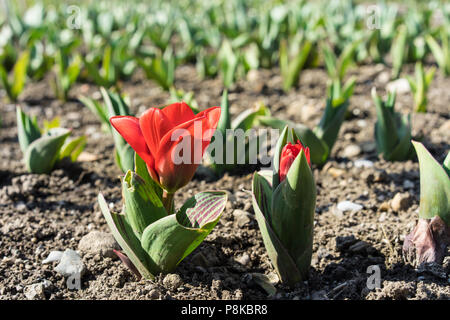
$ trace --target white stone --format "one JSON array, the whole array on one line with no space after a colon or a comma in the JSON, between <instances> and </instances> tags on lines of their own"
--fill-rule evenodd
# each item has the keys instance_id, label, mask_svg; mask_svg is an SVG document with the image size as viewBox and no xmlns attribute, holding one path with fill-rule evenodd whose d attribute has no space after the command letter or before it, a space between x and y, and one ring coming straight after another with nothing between
<instances>
[{"instance_id":1,"label":"white stone","mask_svg":"<svg viewBox=\"0 0 450 320\"><path fill-rule=\"evenodd\" d=\"M46 264L57 261L58 262L60 261L63 254L63 252L61 251L51 251L47 258L42 261L42 264Z\"/></svg>"},{"instance_id":2,"label":"white stone","mask_svg":"<svg viewBox=\"0 0 450 320\"><path fill-rule=\"evenodd\" d=\"M408 80L404 78L400 78L387 84L387 90L390 91L395 91L400 94L403 93L408 93L410 90L410 88Z\"/></svg>"},{"instance_id":3,"label":"white stone","mask_svg":"<svg viewBox=\"0 0 450 320\"><path fill-rule=\"evenodd\" d=\"M363 159L358 159L354 161L354 166L357 168L370 168L374 166L374 163L372 161Z\"/></svg>"},{"instance_id":4,"label":"white stone","mask_svg":"<svg viewBox=\"0 0 450 320\"><path fill-rule=\"evenodd\" d=\"M337 209L343 212L350 211L360 211L363 207L362 205L354 203L350 201L342 201L337 204Z\"/></svg>"}]
</instances>

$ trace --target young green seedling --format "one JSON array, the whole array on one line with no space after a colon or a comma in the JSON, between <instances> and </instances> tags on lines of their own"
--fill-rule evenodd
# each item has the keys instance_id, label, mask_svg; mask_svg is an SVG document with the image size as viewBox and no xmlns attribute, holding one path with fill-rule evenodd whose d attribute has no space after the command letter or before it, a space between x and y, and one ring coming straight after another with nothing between
<instances>
[{"instance_id":1,"label":"young green seedling","mask_svg":"<svg viewBox=\"0 0 450 320\"><path fill-rule=\"evenodd\" d=\"M348 69L354 62L354 58L356 49L361 42L360 40L355 40L347 45L338 57L334 52L328 44L322 44L322 51L326 68L329 75L332 81L338 80L342 82L345 76Z\"/></svg>"},{"instance_id":2,"label":"young green seedling","mask_svg":"<svg viewBox=\"0 0 450 320\"><path fill-rule=\"evenodd\" d=\"M56 97L63 101L67 101L68 95L70 89L77 79L82 67L82 60L80 55L75 55L70 62L69 57L65 55L64 51L61 49L57 51L55 59L55 69L54 78L52 83Z\"/></svg>"},{"instance_id":3,"label":"young green seedling","mask_svg":"<svg viewBox=\"0 0 450 320\"><path fill-rule=\"evenodd\" d=\"M258 120L261 124L281 130L287 125L293 129L303 142L311 148L311 161L316 164L323 165L327 160L336 140L341 126L345 118L349 103L349 99L353 93L355 83L355 79L351 78L345 84L343 88L338 80L335 80L329 87L327 91L327 99L324 113L318 125L312 130L307 126L303 124L297 124L290 121L283 120L270 116L259 116Z\"/></svg>"},{"instance_id":4,"label":"young green seedling","mask_svg":"<svg viewBox=\"0 0 450 320\"><path fill-rule=\"evenodd\" d=\"M124 173L134 168L134 151L116 131L112 127L109 120L111 117L120 115L125 116L130 116L131 114L127 104L120 95L120 94L109 91L102 87L101 86L100 90L104 103L102 104L95 100L82 96L78 96L79 100L95 114L102 123L102 127L113 135L115 147L115 156L116 162L119 167Z\"/></svg>"},{"instance_id":5,"label":"young green seedling","mask_svg":"<svg viewBox=\"0 0 450 320\"><path fill-rule=\"evenodd\" d=\"M384 156L382 157L389 161L404 161L412 158L414 153L411 142L411 122L410 115L402 115L394 111L396 96L395 92L389 92L386 100L384 101L377 95L375 87L372 90L372 97L376 107L377 121L375 125L375 139L378 153Z\"/></svg>"},{"instance_id":6,"label":"young green seedling","mask_svg":"<svg viewBox=\"0 0 450 320\"><path fill-rule=\"evenodd\" d=\"M291 88L297 84L302 70L309 56L312 46L312 42L304 38L304 36L294 38L290 46L287 45L287 41L282 41L280 47L280 68L283 81L283 90L286 92L290 90Z\"/></svg>"},{"instance_id":7,"label":"young green seedling","mask_svg":"<svg viewBox=\"0 0 450 320\"><path fill-rule=\"evenodd\" d=\"M24 87L26 80L26 74L29 61L30 55L29 51L24 51L19 57L17 61L14 65L12 74L13 75L9 76L7 71L1 63L0 66L0 80L5 90L10 101L15 102L22 91Z\"/></svg>"},{"instance_id":8,"label":"young green seedling","mask_svg":"<svg viewBox=\"0 0 450 320\"><path fill-rule=\"evenodd\" d=\"M392 73L391 75L392 79L397 79L399 76L405 59L408 34L408 31L405 25L398 27L398 32L397 36L392 43L391 49L392 65Z\"/></svg>"},{"instance_id":9,"label":"young green seedling","mask_svg":"<svg viewBox=\"0 0 450 320\"><path fill-rule=\"evenodd\" d=\"M448 31L446 32L443 25L440 32L440 36L442 43L441 47L438 42L434 37L430 35L426 35L425 38L426 42L432 53L439 67L442 71L444 75L449 76L450 74L450 40L449 42L450 32Z\"/></svg>"},{"instance_id":10,"label":"young green seedling","mask_svg":"<svg viewBox=\"0 0 450 320\"><path fill-rule=\"evenodd\" d=\"M86 137L82 136L71 140L67 140L71 133L71 130L59 127L58 121L53 121L46 124L45 130L41 130L38 126L36 118L32 119L21 110L18 106L16 110L17 116L17 122L19 143L24 156L24 160L27 170L32 173L50 173L56 164L66 158L74 163L83 150L86 144Z\"/></svg>"},{"instance_id":11,"label":"young green seedling","mask_svg":"<svg viewBox=\"0 0 450 320\"><path fill-rule=\"evenodd\" d=\"M165 50L164 54L158 54L151 58L148 57L143 59L138 57L138 63L143 69L148 79L155 81L162 88L167 91L173 86L175 78L175 73L176 63L174 55L172 50L170 46Z\"/></svg>"},{"instance_id":12,"label":"young green seedling","mask_svg":"<svg viewBox=\"0 0 450 320\"><path fill-rule=\"evenodd\" d=\"M427 95L428 89L433 79L435 72L436 68L434 66L430 68L426 73L421 62L417 62L415 66L415 78L408 76L407 79L409 83L414 98L415 108L416 112L427 112L427 102L428 104Z\"/></svg>"},{"instance_id":13,"label":"young green seedling","mask_svg":"<svg viewBox=\"0 0 450 320\"><path fill-rule=\"evenodd\" d=\"M417 224L413 231L405 237L403 248L403 252L405 259L415 265L428 262L442 263L447 251L447 248L450 243L450 154L449 152L442 166L438 163L424 146L418 142L412 141L419 160L420 174L420 194L419 219Z\"/></svg>"},{"instance_id":14,"label":"young green seedling","mask_svg":"<svg viewBox=\"0 0 450 320\"><path fill-rule=\"evenodd\" d=\"M229 108L228 91L224 90L221 103L221 114L217 128L211 144L207 153L208 157L206 162L206 166L210 167L216 174L221 175L226 171L230 172L236 169L240 166L250 164L253 160L255 165L258 159L251 159L250 155L257 151L260 140L258 136L253 136L249 130L258 124L258 118L262 116L266 116L270 114L268 109L262 104L257 104L253 107L239 114L235 119L231 120Z\"/></svg>"}]
</instances>

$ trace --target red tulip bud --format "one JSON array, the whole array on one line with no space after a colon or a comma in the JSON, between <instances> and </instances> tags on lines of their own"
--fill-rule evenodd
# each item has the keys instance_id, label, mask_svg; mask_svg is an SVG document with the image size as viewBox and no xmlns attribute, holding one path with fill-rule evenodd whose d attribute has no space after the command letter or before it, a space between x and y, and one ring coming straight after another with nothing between
<instances>
[{"instance_id":1,"label":"red tulip bud","mask_svg":"<svg viewBox=\"0 0 450 320\"><path fill-rule=\"evenodd\" d=\"M279 176L280 174L280 182L284 181L287 174L292 164L302 149L304 151L305 155L309 165L310 165L310 151L308 147L304 148L299 139L296 144L291 144L289 141L283 148L281 154Z\"/></svg>"}]
</instances>

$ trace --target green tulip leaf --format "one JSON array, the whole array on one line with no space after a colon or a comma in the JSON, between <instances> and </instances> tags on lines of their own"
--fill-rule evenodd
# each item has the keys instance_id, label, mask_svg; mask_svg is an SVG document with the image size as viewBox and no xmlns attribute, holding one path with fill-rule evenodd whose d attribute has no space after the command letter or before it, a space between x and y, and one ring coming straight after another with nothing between
<instances>
[{"instance_id":1,"label":"green tulip leaf","mask_svg":"<svg viewBox=\"0 0 450 320\"><path fill-rule=\"evenodd\" d=\"M60 153L60 159L68 158L73 162L75 162L78 157L84 149L86 145L87 139L84 135L80 137L76 138L66 142L63 146Z\"/></svg>"},{"instance_id":2,"label":"green tulip leaf","mask_svg":"<svg viewBox=\"0 0 450 320\"><path fill-rule=\"evenodd\" d=\"M313 175L306 158L304 151L302 150L292 164L288 172L285 180L281 182L274 192L272 197L271 220L271 226L278 238L295 262L302 276L306 276L311 261L312 253L313 227L316 197L316 188Z\"/></svg>"},{"instance_id":3,"label":"green tulip leaf","mask_svg":"<svg viewBox=\"0 0 450 320\"><path fill-rule=\"evenodd\" d=\"M302 124L297 124L290 121L278 119L273 117L264 116L258 118L259 122L264 125L281 130L287 125L292 128L293 128L296 134L304 146L310 147L310 152L311 162L318 165L323 165L328 158L329 154L329 150L328 146L325 142L318 138L314 132L306 126Z\"/></svg>"},{"instance_id":4,"label":"green tulip leaf","mask_svg":"<svg viewBox=\"0 0 450 320\"><path fill-rule=\"evenodd\" d=\"M275 147L273 161L273 168L272 185L272 189L275 190L278 186L280 182L279 180L280 162L281 153L284 146L286 145L288 137L288 126L285 126L279 138Z\"/></svg>"},{"instance_id":5,"label":"green tulip leaf","mask_svg":"<svg viewBox=\"0 0 450 320\"><path fill-rule=\"evenodd\" d=\"M265 174L254 173L254 176L252 186L252 201L256 219L261 232L264 244L270 259L274 267L282 282L292 285L302 280L302 276L295 263L275 233L272 229L270 222L267 218L270 214L269 199L273 196L268 179L272 179Z\"/></svg>"},{"instance_id":6,"label":"green tulip leaf","mask_svg":"<svg viewBox=\"0 0 450 320\"><path fill-rule=\"evenodd\" d=\"M223 137L225 137L226 131L227 129L231 129L231 123L229 110L228 91L226 88L223 92L222 96L221 105L221 112L219 120L217 127L217 131L218 130L222 133Z\"/></svg>"},{"instance_id":7,"label":"green tulip leaf","mask_svg":"<svg viewBox=\"0 0 450 320\"><path fill-rule=\"evenodd\" d=\"M128 170L122 181L122 192L125 204L125 215L127 220L138 238L140 239L145 228L151 224L168 215L161 200L153 189L151 184L149 184L136 173Z\"/></svg>"},{"instance_id":8,"label":"green tulip leaf","mask_svg":"<svg viewBox=\"0 0 450 320\"><path fill-rule=\"evenodd\" d=\"M26 166L28 170L33 173L49 173L53 168L56 162L59 158L60 151L67 137L70 135L71 131L67 129L59 128L54 128L47 132L47 134L36 140L29 145L24 156Z\"/></svg>"},{"instance_id":9,"label":"green tulip leaf","mask_svg":"<svg viewBox=\"0 0 450 320\"><path fill-rule=\"evenodd\" d=\"M17 123L18 137L20 146L23 153L25 153L31 143L41 137L41 133L36 121L36 118L33 119L27 115L18 107L16 109Z\"/></svg>"},{"instance_id":10,"label":"green tulip leaf","mask_svg":"<svg viewBox=\"0 0 450 320\"><path fill-rule=\"evenodd\" d=\"M173 271L177 265L199 245L211 231L218 221L225 206L227 199L227 194L224 192L201 192L188 200L177 213L163 218L151 224L143 232L141 240L142 248L146 251L150 258L158 267L160 271L165 273Z\"/></svg>"},{"instance_id":11,"label":"green tulip leaf","mask_svg":"<svg viewBox=\"0 0 450 320\"><path fill-rule=\"evenodd\" d=\"M450 225L450 179L445 169L438 163L424 146L421 142L412 141L413 144L418 156L420 169L420 199L419 218L430 219L438 215L449 227Z\"/></svg>"},{"instance_id":12,"label":"green tulip leaf","mask_svg":"<svg viewBox=\"0 0 450 320\"><path fill-rule=\"evenodd\" d=\"M126 220L125 215L113 213L111 213L107 204L101 192L98 196L98 201L100 208L115 239L133 265L144 278L153 279L158 269L153 263L152 265L145 252L142 248L139 240L135 235L131 227ZM155 273L151 274L151 270L155 270Z\"/></svg>"},{"instance_id":13,"label":"green tulip leaf","mask_svg":"<svg viewBox=\"0 0 450 320\"><path fill-rule=\"evenodd\" d=\"M241 129L246 131L254 127L259 121L260 117L269 116L270 112L268 108L261 103L252 108L248 109L241 113L232 121L231 126L234 129Z\"/></svg>"},{"instance_id":14,"label":"green tulip leaf","mask_svg":"<svg viewBox=\"0 0 450 320\"><path fill-rule=\"evenodd\" d=\"M162 195L163 191L160 185L155 182L151 177L148 171L147 166L147 165L137 153L134 153L135 159L134 164L135 162L135 167L134 171L148 184L150 185L160 199L162 199Z\"/></svg>"}]
</instances>

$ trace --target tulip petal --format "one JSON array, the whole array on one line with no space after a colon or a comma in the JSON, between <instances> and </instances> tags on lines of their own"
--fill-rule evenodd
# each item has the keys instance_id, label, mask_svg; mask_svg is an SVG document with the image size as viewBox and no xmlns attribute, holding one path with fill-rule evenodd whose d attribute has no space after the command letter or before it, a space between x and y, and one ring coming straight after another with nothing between
<instances>
[{"instance_id":1,"label":"tulip petal","mask_svg":"<svg viewBox=\"0 0 450 320\"><path fill-rule=\"evenodd\" d=\"M110 123L119 133L125 140L135 151L149 166L154 167L154 159L151 154L148 148L145 140L142 134L139 124L139 119L131 116L115 116L110 119Z\"/></svg>"},{"instance_id":2,"label":"tulip petal","mask_svg":"<svg viewBox=\"0 0 450 320\"><path fill-rule=\"evenodd\" d=\"M159 148L161 140L166 133L174 126L170 119L158 108L151 108L145 111L139 119L139 123L140 129L142 133L148 148L155 159Z\"/></svg>"},{"instance_id":3,"label":"tulip petal","mask_svg":"<svg viewBox=\"0 0 450 320\"><path fill-rule=\"evenodd\" d=\"M161 110L164 115L170 120L173 126L177 126L190 120L194 118L196 116L195 115L191 108L184 102L177 102L179 103L174 103L165 107Z\"/></svg>"},{"instance_id":4,"label":"tulip petal","mask_svg":"<svg viewBox=\"0 0 450 320\"><path fill-rule=\"evenodd\" d=\"M169 191L173 191L182 187L188 183L192 178L197 168L205 150L208 146L216 128L220 117L220 107L213 107L201 112L196 115L194 119L177 126L171 130L162 138L157 156L155 157L156 163L156 169L159 173L161 185ZM177 146L185 137L173 140L173 135L177 130L185 130L185 134L191 137L190 148L189 163L175 164L173 160L173 154ZM197 146L201 146L201 149L194 150Z\"/></svg>"}]
</instances>

